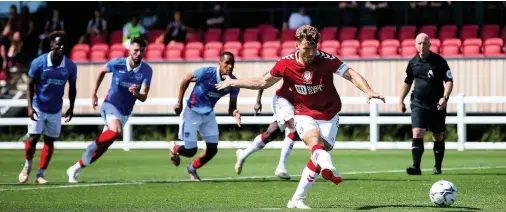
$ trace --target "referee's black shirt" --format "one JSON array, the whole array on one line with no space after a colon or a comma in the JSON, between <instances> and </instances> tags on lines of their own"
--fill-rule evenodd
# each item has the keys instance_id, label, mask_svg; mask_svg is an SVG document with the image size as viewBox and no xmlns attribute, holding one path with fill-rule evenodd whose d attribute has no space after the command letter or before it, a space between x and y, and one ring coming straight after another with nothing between
<instances>
[{"instance_id":1,"label":"referee's black shirt","mask_svg":"<svg viewBox=\"0 0 506 212\"><path fill-rule=\"evenodd\" d=\"M411 85L415 80L415 86L411 98L411 102L413 106L417 106L429 109L435 108L440 98L442 98L444 94L444 86L443 82L452 81L453 76L446 60L438 54L434 53L431 51L425 59L420 58L419 54L418 54L410 60L406 69L406 76L404 82Z\"/></svg>"}]
</instances>

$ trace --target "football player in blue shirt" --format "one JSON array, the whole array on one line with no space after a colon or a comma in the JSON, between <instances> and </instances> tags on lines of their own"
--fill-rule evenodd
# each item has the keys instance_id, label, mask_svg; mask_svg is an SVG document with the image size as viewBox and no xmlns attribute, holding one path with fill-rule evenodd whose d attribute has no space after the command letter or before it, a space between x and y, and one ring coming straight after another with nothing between
<instances>
[{"instance_id":1,"label":"football player in blue shirt","mask_svg":"<svg viewBox=\"0 0 506 212\"><path fill-rule=\"evenodd\" d=\"M36 149L36 144L40 139L42 132L44 135L44 144L40 156L39 169L36 176L36 184L47 184L44 173L48 166L52 156L54 148L54 141L60 136L63 98L66 83L69 82L69 94L70 106L65 114L66 119L65 122L69 122L72 118L76 93L76 89L77 67L71 60L64 55L67 43L67 34L63 31L54 31L49 35L51 51L38 57L32 61L28 74L29 78L28 83L27 95L29 123L28 126L28 137L25 142L25 165L18 177L19 182L23 183L27 182L32 166L32 162Z\"/></svg>"},{"instance_id":2,"label":"football player in blue shirt","mask_svg":"<svg viewBox=\"0 0 506 212\"><path fill-rule=\"evenodd\" d=\"M201 180L196 170L201 167L212 159L216 155L218 150L219 131L214 111L214 107L218 100L225 95L230 94L229 112L235 119L239 128L241 121L239 112L237 109L237 97L239 92L239 88L229 88L219 91L215 88L215 84L221 82L223 76L227 75L236 80L236 77L232 74L235 62L234 55L230 52L221 52L218 67L202 67L189 74L182 80L179 91L178 102L174 107L176 114L180 115L181 119L179 127L179 139L184 141L184 145L176 145L173 141L169 145L172 163L177 167L180 163L180 155L186 157L193 157L197 152L197 132L199 132L206 144L206 150L201 154L186 167L187 171L193 181L199 181ZM193 90L183 108L183 100L184 94L190 82L196 82Z\"/></svg>"},{"instance_id":3,"label":"football player in blue shirt","mask_svg":"<svg viewBox=\"0 0 506 212\"><path fill-rule=\"evenodd\" d=\"M110 145L121 135L123 126L127 121L137 100L144 102L147 98L150 87L152 75L152 69L148 63L142 61L145 54L145 49L147 45L146 41L141 38L132 38L129 50L129 56L125 58L116 58L109 61L106 65L101 68L100 73L96 80L96 84L92 96L92 105L94 110L98 104L98 99L96 94L105 74L109 73L113 74L109 91L100 109L100 113L106 124L102 133L97 137L96 141L92 143L88 146L81 159L67 170L67 175L70 183L76 183L77 179L76 175L80 169L85 167L96 161L101 155L105 153Z\"/></svg>"}]
</instances>

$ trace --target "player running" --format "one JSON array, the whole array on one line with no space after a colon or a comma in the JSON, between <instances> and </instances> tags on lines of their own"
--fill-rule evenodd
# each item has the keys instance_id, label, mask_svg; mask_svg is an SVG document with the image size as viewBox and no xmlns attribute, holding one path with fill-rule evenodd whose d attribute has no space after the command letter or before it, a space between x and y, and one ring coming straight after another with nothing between
<instances>
[{"instance_id":1,"label":"player running","mask_svg":"<svg viewBox=\"0 0 506 212\"><path fill-rule=\"evenodd\" d=\"M218 91L214 85L222 81L222 77L227 76L236 79L236 77L232 74L235 62L234 55L230 52L221 52L218 67L202 67L193 72L188 74L181 82L178 99L178 103L174 107L174 111L180 116L179 133L178 132L179 139L184 141L184 145L177 145L173 142L169 143L169 148L171 155L171 160L175 166L179 166L180 162L180 155L186 157L193 157L197 152L197 132L199 132L206 144L206 149L186 167L188 173L193 181L199 181L201 180L196 170L203 166L208 162L216 155L218 150L219 132L217 123L214 111L214 107L218 100L224 96L230 94L229 112L235 119L239 128L241 121L239 112L237 109L237 98L240 88L229 88ZM191 95L183 108L183 100L184 94L190 82L196 82Z\"/></svg>"},{"instance_id":2,"label":"player running","mask_svg":"<svg viewBox=\"0 0 506 212\"><path fill-rule=\"evenodd\" d=\"M219 90L229 87L239 87L251 89L267 89L282 79L291 86L295 86L294 105L294 118L297 131L312 152L310 159L302 173L298 186L292 198L287 204L287 208L310 208L304 202L305 194L315 181L319 173L325 179L337 184L342 183L342 178L337 171L328 152L333 148L335 137L338 131L339 113L341 109L341 101L333 82L333 74L336 74L350 81L361 90L367 94L367 103L372 97L384 100L383 96L373 91L363 77L334 56L316 49L321 36L315 27L304 25L297 29L296 33L297 51L280 59L268 75L261 78L234 80L227 78L221 83L216 86Z\"/></svg>"},{"instance_id":3,"label":"player running","mask_svg":"<svg viewBox=\"0 0 506 212\"><path fill-rule=\"evenodd\" d=\"M36 149L36 145L40 138L43 131L44 133L44 144L40 156L39 168L36 177L36 184L46 184L45 172L51 160L54 148L54 141L59 138L61 130L61 125L63 98L66 83L69 82L69 94L70 106L65 114L65 122L69 122L72 119L76 92L77 66L68 58L64 54L67 43L67 34L63 31L55 31L49 34L51 51L38 57L32 61L28 74L29 78L28 83L27 95L29 123L28 126L28 136L25 142L25 165L18 177L19 183L26 183L32 168L32 162Z\"/></svg>"},{"instance_id":4,"label":"player running","mask_svg":"<svg viewBox=\"0 0 506 212\"><path fill-rule=\"evenodd\" d=\"M289 88L285 82L279 89L278 89L273 97L272 104L272 109L275 121L269 125L266 131L256 136L252 143L244 150L239 149L236 152L237 161L235 165L235 170L237 174L241 174L245 160L252 154L257 151L264 148L264 146L275 138L279 134L285 131L285 137L282 146L278 165L275 171L275 175L282 179L289 179L291 178L286 169L286 161L293 147L295 138L298 138L294 124L293 115L294 115L292 102L293 100L293 89ZM254 107L256 113L262 110L261 98L264 89L260 89L257 98L257 102ZM288 130L284 131L286 127Z\"/></svg>"},{"instance_id":5,"label":"player running","mask_svg":"<svg viewBox=\"0 0 506 212\"><path fill-rule=\"evenodd\" d=\"M112 72L113 74L111 82L111 86L100 109L100 113L105 123L104 129L94 142L89 145L78 162L67 170L68 179L70 183L77 183L77 174L81 168L88 166L97 160L119 136L132 111L135 104L136 100L146 101L150 87L152 75L152 69L148 63L142 61L145 53L146 41L141 38L132 38L129 50L129 56L125 58L116 58L111 60L101 68L95 84L92 96L92 106L95 110L98 104L98 99L96 94L105 75Z\"/></svg>"}]
</instances>

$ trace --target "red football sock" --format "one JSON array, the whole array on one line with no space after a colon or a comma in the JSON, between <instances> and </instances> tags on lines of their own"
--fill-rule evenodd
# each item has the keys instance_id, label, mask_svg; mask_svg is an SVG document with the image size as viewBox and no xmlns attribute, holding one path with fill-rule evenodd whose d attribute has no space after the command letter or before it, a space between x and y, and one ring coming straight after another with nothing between
<instances>
[{"instance_id":1,"label":"red football sock","mask_svg":"<svg viewBox=\"0 0 506 212\"><path fill-rule=\"evenodd\" d=\"M41 150L39 166L39 169L47 169L48 166L51 160L53 154L54 148L54 146L49 146L45 144L44 145L42 150Z\"/></svg>"}]
</instances>

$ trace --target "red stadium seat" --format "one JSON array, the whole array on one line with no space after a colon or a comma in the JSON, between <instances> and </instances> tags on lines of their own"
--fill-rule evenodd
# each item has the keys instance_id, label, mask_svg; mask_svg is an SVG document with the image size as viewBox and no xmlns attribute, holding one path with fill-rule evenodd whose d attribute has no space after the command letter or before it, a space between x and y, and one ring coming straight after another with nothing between
<instances>
[{"instance_id":1,"label":"red stadium seat","mask_svg":"<svg viewBox=\"0 0 506 212\"><path fill-rule=\"evenodd\" d=\"M256 41L247 41L249 42L245 42L243 45L243 49L260 49L262 45L261 44L260 42Z\"/></svg>"},{"instance_id":2,"label":"red stadium seat","mask_svg":"<svg viewBox=\"0 0 506 212\"><path fill-rule=\"evenodd\" d=\"M340 52L340 56L343 58L359 58L359 56L357 52L357 47L347 46L342 46Z\"/></svg>"},{"instance_id":3,"label":"red stadium seat","mask_svg":"<svg viewBox=\"0 0 506 212\"><path fill-rule=\"evenodd\" d=\"M242 37L243 42L254 41L259 41L259 30L255 28L248 28L243 32Z\"/></svg>"},{"instance_id":4,"label":"red stadium seat","mask_svg":"<svg viewBox=\"0 0 506 212\"><path fill-rule=\"evenodd\" d=\"M295 34L296 30L287 29L283 31L282 30L281 36L280 38L281 42L288 41L295 41Z\"/></svg>"},{"instance_id":5,"label":"red stadium seat","mask_svg":"<svg viewBox=\"0 0 506 212\"><path fill-rule=\"evenodd\" d=\"M240 41L240 36L241 32L240 28L229 28L224 31L223 38L223 42L236 41Z\"/></svg>"},{"instance_id":6,"label":"red stadium seat","mask_svg":"<svg viewBox=\"0 0 506 212\"><path fill-rule=\"evenodd\" d=\"M165 31L163 30L153 30L148 33L148 41L151 42L155 42L158 37L163 34L164 34Z\"/></svg>"},{"instance_id":7,"label":"red stadium seat","mask_svg":"<svg viewBox=\"0 0 506 212\"><path fill-rule=\"evenodd\" d=\"M204 52L204 57L203 55L204 60L209 61L217 61L220 53L220 50L218 49L206 49Z\"/></svg>"},{"instance_id":8,"label":"red stadium seat","mask_svg":"<svg viewBox=\"0 0 506 212\"><path fill-rule=\"evenodd\" d=\"M462 49L462 55L466 57L480 57L484 56L480 53L480 50L481 46L473 45L464 45Z\"/></svg>"},{"instance_id":9,"label":"red stadium seat","mask_svg":"<svg viewBox=\"0 0 506 212\"><path fill-rule=\"evenodd\" d=\"M461 56L460 52L459 51L460 48L458 46L452 45L444 45L441 47L441 51L440 54L445 57L456 57Z\"/></svg>"},{"instance_id":10,"label":"red stadium seat","mask_svg":"<svg viewBox=\"0 0 506 212\"><path fill-rule=\"evenodd\" d=\"M109 48L109 51L127 51L127 50L124 45L119 43L114 43L116 44L112 44Z\"/></svg>"},{"instance_id":11,"label":"red stadium seat","mask_svg":"<svg viewBox=\"0 0 506 212\"><path fill-rule=\"evenodd\" d=\"M433 25L425 25L420 28L419 33L424 33L428 35L430 39L431 38L436 38L437 32L437 26Z\"/></svg>"},{"instance_id":12,"label":"red stadium seat","mask_svg":"<svg viewBox=\"0 0 506 212\"><path fill-rule=\"evenodd\" d=\"M484 56L489 57L503 57L506 55L503 53L501 53L501 48L503 47L496 45L485 45L484 48L483 52Z\"/></svg>"},{"instance_id":13,"label":"red stadium seat","mask_svg":"<svg viewBox=\"0 0 506 212\"><path fill-rule=\"evenodd\" d=\"M408 25L406 26L402 26L399 31L398 39L402 41L406 39L414 39L416 35L416 26L412 26Z\"/></svg>"},{"instance_id":14,"label":"red stadium seat","mask_svg":"<svg viewBox=\"0 0 506 212\"><path fill-rule=\"evenodd\" d=\"M201 56L201 50L199 49L186 49L184 52L184 59L186 60L199 61L204 59Z\"/></svg>"},{"instance_id":15,"label":"red stadium seat","mask_svg":"<svg viewBox=\"0 0 506 212\"><path fill-rule=\"evenodd\" d=\"M147 61L163 61L163 50L161 49L154 49L150 50L147 50L146 53L145 57Z\"/></svg>"},{"instance_id":16,"label":"red stadium seat","mask_svg":"<svg viewBox=\"0 0 506 212\"><path fill-rule=\"evenodd\" d=\"M377 28L372 26L365 26L361 28L360 27L358 38L358 40L362 41L367 40L372 40L376 39L376 36Z\"/></svg>"},{"instance_id":17,"label":"red stadium seat","mask_svg":"<svg viewBox=\"0 0 506 212\"><path fill-rule=\"evenodd\" d=\"M264 32L264 31L269 29L273 29L277 28L270 24L259 24L257 27L258 30L260 30L260 32Z\"/></svg>"},{"instance_id":18,"label":"red stadium seat","mask_svg":"<svg viewBox=\"0 0 506 212\"><path fill-rule=\"evenodd\" d=\"M246 48L242 50L242 55L241 55L243 60L257 60L262 59L259 56L259 49L251 48Z\"/></svg>"},{"instance_id":19,"label":"red stadium seat","mask_svg":"<svg viewBox=\"0 0 506 212\"><path fill-rule=\"evenodd\" d=\"M324 52L325 52L329 54L336 55L338 54L337 47L327 46L328 47L323 47L320 49Z\"/></svg>"},{"instance_id":20,"label":"red stadium seat","mask_svg":"<svg viewBox=\"0 0 506 212\"><path fill-rule=\"evenodd\" d=\"M280 52L280 57L283 57L293 53L293 51L294 53L296 49L294 48L282 48Z\"/></svg>"},{"instance_id":21,"label":"red stadium seat","mask_svg":"<svg viewBox=\"0 0 506 212\"><path fill-rule=\"evenodd\" d=\"M378 33L378 40L382 41L388 39L395 39L396 37L397 28L394 26L385 26L381 28Z\"/></svg>"},{"instance_id":22,"label":"red stadium seat","mask_svg":"<svg viewBox=\"0 0 506 212\"><path fill-rule=\"evenodd\" d=\"M430 39L431 44L430 49L431 51L435 53L439 53L439 48L440 50L441 43L439 39Z\"/></svg>"},{"instance_id":23,"label":"red stadium seat","mask_svg":"<svg viewBox=\"0 0 506 212\"><path fill-rule=\"evenodd\" d=\"M296 41L286 41L281 44L281 48L296 48Z\"/></svg>"},{"instance_id":24,"label":"red stadium seat","mask_svg":"<svg viewBox=\"0 0 506 212\"><path fill-rule=\"evenodd\" d=\"M186 43L193 42L201 42L201 34L197 33L187 33L186 38L185 36L185 41Z\"/></svg>"},{"instance_id":25,"label":"red stadium seat","mask_svg":"<svg viewBox=\"0 0 506 212\"><path fill-rule=\"evenodd\" d=\"M445 46L454 46L459 47L463 44L462 43L460 39L452 38L448 38L450 39L447 39L442 42L442 46L444 47Z\"/></svg>"},{"instance_id":26,"label":"red stadium seat","mask_svg":"<svg viewBox=\"0 0 506 212\"><path fill-rule=\"evenodd\" d=\"M361 47L373 47L378 48L380 46L380 42L377 40L363 40L361 43Z\"/></svg>"},{"instance_id":27,"label":"red stadium seat","mask_svg":"<svg viewBox=\"0 0 506 212\"><path fill-rule=\"evenodd\" d=\"M380 49L380 57L383 58L396 58L400 57L400 56L398 52L398 47L394 46L382 46Z\"/></svg>"},{"instance_id":28,"label":"red stadium seat","mask_svg":"<svg viewBox=\"0 0 506 212\"><path fill-rule=\"evenodd\" d=\"M106 56L106 51L91 51L90 56L90 61L93 62L105 62L107 61Z\"/></svg>"},{"instance_id":29,"label":"red stadium seat","mask_svg":"<svg viewBox=\"0 0 506 212\"><path fill-rule=\"evenodd\" d=\"M503 27L502 31L501 32L500 38L502 38L506 43L506 27Z\"/></svg>"},{"instance_id":30,"label":"red stadium seat","mask_svg":"<svg viewBox=\"0 0 506 212\"><path fill-rule=\"evenodd\" d=\"M109 42L110 44L114 44L118 43L120 44L124 41L122 39L123 34L122 30L116 30L112 32L109 38Z\"/></svg>"},{"instance_id":31,"label":"red stadium seat","mask_svg":"<svg viewBox=\"0 0 506 212\"><path fill-rule=\"evenodd\" d=\"M376 47L371 46L369 47L362 47L360 50L360 54L361 58L379 58L378 52L378 48Z\"/></svg>"},{"instance_id":32,"label":"red stadium seat","mask_svg":"<svg viewBox=\"0 0 506 212\"><path fill-rule=\"evenodd\" d=\"M263 42L270 41L274 41L278 39L279 30L278 30L274 28L268 28L270 29L265 29L265 30L261 35L261 39Z\"/></svg>"},{"instance_id":33,"label":"red stadium seat","mask_svg":"<svg viewBox=\"0 0 506 212\"><path fill-rule=\"evenodd\" d=\"M341 42L341 47L352 47L356 48L360 47L360 42L357 40L346 40Z\"/></svg>"},{"instance_id":34,"label":"red stadium seat","mask_svg":"<svg viewBox=\"0 0 506 212\"><path fill-rule=\"evenodd\" d=\"M217 41L212 41L214 42L209 42L205 44L205 49L214 49L221 50L223 46L223 44L222 43Z\"/></svg>"},{"instance_id":35,"label":"red stadium seat","mask_svg":"<svg viewBox=\"0 0 506 212\"><path fill-rule=\"evenodd\" d=\"M323 41L321 45L321 48L332 48L336 49L340 47L340 45L339 41L335 40L325 40L327 41Z\"/></svg>"},{"instance_id":36,"label":"red stadium seat","mask_svg":"<svg viewBox=\"0 0 506 212\"><path fill-rule=\"evenodd\" d=\"M98 44L106 44L106 41L104 36L100 36L92 35L94 36L90 36L90 43L91 45Z\"/></svg>"},{"instance_id":37,"label":"red stadium seat","mask_svg":"<svg viewBox=\"0 0 506 212\"><path fill-rule=\"evenodd\" d=\"M483 45L485 46L490 45L494 45L503 46L504 42L503 39L499 38L490 38L486 39Z\"/></svg>"},{"instance_id":38,"label":"red stadium seat","mask_svg":"<svg viewBox=\"0 0 506 212\"><path fill-rule=\"evenodd\" d=\"M265 46L262 50L261 54L261 58L265 60L275 60L279 59L278 53L278 49L276 48L265 48Z\"/></svg>"},{"instance_id":39,"label":"red stadium seat","mask_svg":"<svg viewBox=\"0 0 506 212\"><path fill-rule=\"evenodd\" d=\"M103 43L97 43L99 44L95 44L91 46L91 51L103 51L108 52L109 50L109 46L107 44Z\"/></svg>"},{"instance_id":40,"label":"red stadium seat","mask_svg":"<svg viewBox=\"0 0 506 212\"><path fill-rule=\"evenodd\" d=\"M439 32L438 38L442 41L444 42L444 40L452 38L456 38L457 30L457 26L453 25L446 25L442 26Z\"/></svg>"},{"instance_id":41,"label":"red stadium seat","mask_svg":"<svg viewBox=\"0 0 506 212\"><path fill-rule=\"evenodd\" d=\"M468 38L470 39L465 39L463 43L463 46L467 46L472 45L476 46L481 47L482 43L482 40L479 38Z\"/></svg>"},{"instance_id":42,"label":"red stadium seat","mask_svg":"<svg viewBox=\"0 0 506 212\"><path fill-rule=\"evenodd\" d=\"M166 49L172 49L183 50L185 47L184 43L178 42L169 42L171 43L167 44Z\"/></svg>"},{"instance_id":43,"label":"red stadium seat","mask_svg":"<svg viewBox=\"0 0 506 212\"><path fill-rule=\"evenodd\" d=\"M88 62L88 53L89 52L80 50L76 50L71 52L71 60L75 62Z\"/></svg>"},{"instance_id":44,"label":"red stadium seat","mask_svg":"<svg viewBox=\"0 0 506 212\"><path fill-rule=\"evenodd\" d=\"M356 27L344 27L339 31L338 35L339 33L338 40L342 42L346 40L354 40L356 39L356 35L358 30Z\"/></svg>"},{"instance_id":45,"label":"red stadium seat","mask_svg":"<svg viewBox=\"0 0 506 212\"><path fill-rule=\"evenodd\" d=\"M264 42L262 46L263 46L263 49L275 49L277 51L281 46L280 41L266 41L268 42Z\"/></svg>"},{"instance_id":46,"label":"red stadium seat","mask_svg":"<svg viewBox=\"0 0 506 212\"><path fill-rule=\"evenodd\" d=\"M166 60L171 61L181 61L183 60L182 55L182 49L167 49L165 53L165 56Z\"/></svg>"},{"instance_id":47,"label":"red stadium seat","mask_svg":"<svg viewBox=\"0 0 506 212\"><path fill-rule=\"evenodd\" d=\"M87 44L77 44L73 46L72 51L82 51L89 52L90 50L90 46Z\"/></svg>"},{"instance_id":48,"label":"red stadium seat","mask_svg":"<svg viewBox=\"0 0 506 212\"><path fill-rule=\"evenodd\" d=\"M186 44L185 49L192 49L203 50L204 48L204 46L202 42L190 42Z\"/></svg>"},{"instance_id":49,"label":"red stadium seat","mask_svg":"<svg viewBox=\"0 0 506 212\"><path fill-rule=\"evenodd\" d=\"M469 39L472 38L477 38L478 36L479 26L477 25L465 25L461 28L460 33L460 39L463 40Z\"/></svg>"},{"instance_id":50,"label":"red stadium seat","mask_svg":"<svg viewBox=\"0 0 506 212\"><path fill-rule=\"evenodd\" d=\"M125 57L127 55L125 50L111 50L109 53L109 59L120 58Z\"/></svg>"},{"instance_id":51,"label":"red stadium seat","mask_svg":"<svg viewBox=\"0 0 506 212\"><path fill-rule=\"evenodd\" d=\"M331 40L336 40L337 28L338 27L326 27L322 29L320 33L321 35L321 39L322 41Z\"/></svg>"},{"instance_id":52,"label":"red stadium seat","mask_svg":"<svg viewBox=\"0 0 506 212\"><path fill-rule=\"evenodd\" d=\"M414 44L409 46L402 46L400 49L400 53L401 57L406 58L411 58L418 54Z\"/></svg>"},{"instance_id":53,"label":"red stadium seat","mask_svg":"<svg viewBox=\"0 0 506 212\"><path fill-rule=\"evenodd\" d=\"M396 48L400 46L400 44L399 40L393 39L384 39L386 40L382 40L381 45L383 47L396 47Z\"/></svg>"},{"instance_id":54,"label":"red stadium seat","mask_svg":"<svg viewBox=\"0 0 506 212\"><path fill-rule=\"evenodd\" d=\"M213 28L209 28L204 34L204 42L206 43L216 41L221 41L221 33L222 33L221 29Z\"/></svg>"},{"instance_id":55,"label":"red stadium seat","mask_svg":"<svg viewBox=\"0 0 506 212\"><path fill-rule=\"evenodd\" d=\"M238 41L228 41L230 42L226 42L223 47L225 49L235 49L240 50L242 47L242 43Z\"/></svg>"},{"instance_id":56,"label":"red stadium seat","mask_svg":"<svg viewBox=\"0 0 506 212\"><path fill-rule=\"evenodd\" d=\"M148 45L146 49L147 50L158 50L163 52L165 49L165 45L161 43L152 43Z\"/></svg>"},{"instance_id":57,"label":"red stadium seat","mask_svg":"<svg viewBox=\"0 0 506 212\"><path fill-rule=\"evenodd\" d=\"M415 39L405 39L401 41L401 47L409 46L413 46L414 47L416 43L415 44Z\"/></svg>"},{"instance_id":58,"label":"red stadium seat","mask_svg":"<svg viewBox=\"0 0 506 212\"><path fill-rule=\"evenodd\" d=\"M487 25L483 26L481 33L481 37L484 41L485 40L489 38L495 38L499 37L499 32L500 26L496 24L489 24L491 25Z\"/></svg>"}]
</instances>

